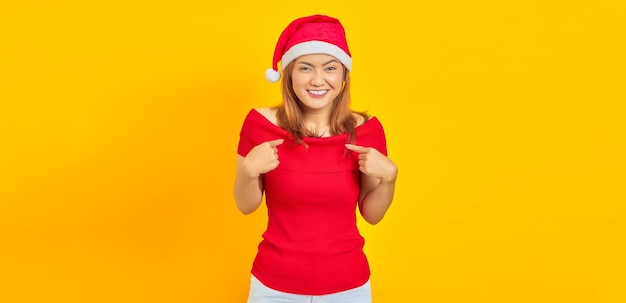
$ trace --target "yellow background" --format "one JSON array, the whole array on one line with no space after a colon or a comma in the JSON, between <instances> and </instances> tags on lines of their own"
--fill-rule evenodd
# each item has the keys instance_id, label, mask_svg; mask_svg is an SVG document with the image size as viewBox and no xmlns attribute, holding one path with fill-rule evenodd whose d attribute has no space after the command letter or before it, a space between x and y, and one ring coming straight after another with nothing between
<instances>
[{"instance_id":1,"label":"yellow background","mask_svg":"<svg viewBox=\"0 0 626 303\"><path fill-rule=\"evenodd\" d=\"M354 108L378 116L386 128L390 156L400 168L396 199L384 221L374 227L359 221L371 265L374 302L626 302L626 66L625 61L626 9L616 1L427 1L410 4L393 0L367 4L361 1L252 1L248 3L200 1L16 1L0 5L0 302L244 302L248 291L249 271L266 220L264 208L247 217L237 212L231 193L239 128L249 108L276 104L280 97L279 86L264 79L279 32L294 18L320 12L340 18L346 29L354 61L353 84Z\"/></svg>"}]
</instances>

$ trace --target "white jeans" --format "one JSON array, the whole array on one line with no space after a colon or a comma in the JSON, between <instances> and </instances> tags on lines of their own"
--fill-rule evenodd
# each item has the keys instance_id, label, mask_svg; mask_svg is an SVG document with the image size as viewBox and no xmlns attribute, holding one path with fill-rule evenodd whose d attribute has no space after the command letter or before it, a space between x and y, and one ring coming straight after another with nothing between
<instances>
[{"instance_id":1,"label":"white jeans","mask_svg":"<svg viewBox=\"0 0 626 303\"><path fill-rule=\"evenodd\" d=\"M307 295L292 294L278 291L270 288L262 284L257 278L252 275L249 295L247 303L372 303L370 282L369 281L360 287L340 292L324 295L313 296Z\"/></svg>"}]
</instances>

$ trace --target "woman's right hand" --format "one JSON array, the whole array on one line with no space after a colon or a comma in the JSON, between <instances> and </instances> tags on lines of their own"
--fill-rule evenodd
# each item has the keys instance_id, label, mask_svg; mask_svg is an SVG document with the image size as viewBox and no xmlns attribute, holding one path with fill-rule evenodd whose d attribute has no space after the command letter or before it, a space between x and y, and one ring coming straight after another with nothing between
<instances>
[{"instance_id":1,"label":"woman's right hand","mask_svg":"<svg viewBox=\"0 0 626 303\"><path fill-rule=\"evenodd\" d=\"M285 139L278 139L270 141L264 142L252 148L245 158L244 157L242 168L246 175L250 177L255 178L276 168L279 164L277 146L283 143Z\"/></svg>"}]
</instances>

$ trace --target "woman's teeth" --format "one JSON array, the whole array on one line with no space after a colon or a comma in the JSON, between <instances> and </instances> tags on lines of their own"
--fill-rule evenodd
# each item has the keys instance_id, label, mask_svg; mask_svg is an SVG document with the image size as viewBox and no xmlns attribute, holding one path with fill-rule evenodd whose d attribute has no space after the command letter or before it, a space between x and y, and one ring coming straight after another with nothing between
<instances>
[{"instance_id":1,"label":"woman's teeth","mask_svg":"<svg viewBox=\"0 0 626 303\"><path fill-rule=\"evenodd\" d=\"M309 94L310 93L314 95L323 95L328 91L326 90L309 90Z\"/></svg>"}]
</instances>

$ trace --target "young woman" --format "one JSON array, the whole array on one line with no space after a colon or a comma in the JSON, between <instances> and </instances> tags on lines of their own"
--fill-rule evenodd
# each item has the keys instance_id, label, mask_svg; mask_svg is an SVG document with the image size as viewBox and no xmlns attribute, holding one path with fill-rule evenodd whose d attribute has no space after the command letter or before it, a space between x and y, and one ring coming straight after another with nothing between
<instances>
[{"instance_id":1,"label":"young woman","mask_svg":"<svg viewBox=\"0 0 626 303\"><path fill-rule=\"evenodd\" d=\"M350 110L350 75L352 62L343 27L338 19L322 15L313 15L294 20L285 29L278 40L273 59L273 67L265 73L269 81L279 81L278 62L282 63L283 78L282 83L283 101L278 107L251 109L245 119L240 134L234 195L237 206L242 213L247 214L257 210L265 194L268 212L268 223L251 270L252 275L248 303L291 302L371 302L370 273L368 261L363 251L364 241L357 228L356 207L367 222L374 225L381 220L392 202L398 168L387 156L384 130L378 119Z\"/></svg>"}]
</instances>

